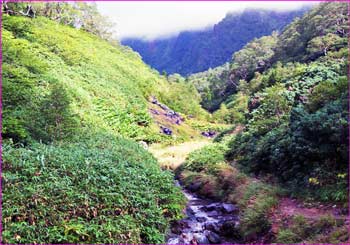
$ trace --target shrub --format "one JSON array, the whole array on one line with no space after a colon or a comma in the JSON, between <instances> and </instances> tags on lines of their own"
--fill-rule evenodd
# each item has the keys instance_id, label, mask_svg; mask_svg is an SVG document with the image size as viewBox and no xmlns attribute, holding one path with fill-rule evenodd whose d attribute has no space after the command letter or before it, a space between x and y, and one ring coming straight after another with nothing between
<instances>
[{"instance_id":1,"label":"shrub","mask_svg":"<svg viewBox=\"0 0 350 245\"><path fill-rule=\"evenodd\" d=\"M288 229L284 229L286 230L281 230L278 234L277 239L276 237L276 242L280 244L291 244L300 242L301 240L297 235L290 230Z\"/></svg>"},{"instance_id":2,"label":"shrub","mask_svg":"<svg viewBox=\"0 0 350 245\"><path fill-rule=\"evenodd\" d=\"M79 139L77 143L71 143L47 145L36 143L25 148L6 142L4 146L3 181L3 238L5 243L123 243L159 243L164 242L164 236L169 220L179 218L182 213L184 199L179 189L173 186L173 176L168 172L161 171L155 159L135 143L103 134Z\"/></svg>"}]
</instances>

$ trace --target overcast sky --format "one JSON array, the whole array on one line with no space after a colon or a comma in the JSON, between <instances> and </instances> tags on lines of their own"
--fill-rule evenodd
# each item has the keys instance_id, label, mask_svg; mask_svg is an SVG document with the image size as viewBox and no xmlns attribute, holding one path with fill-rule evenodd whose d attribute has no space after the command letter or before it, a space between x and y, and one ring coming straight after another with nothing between
<instances>
[{"instance_id":1,"label":"overcast sky","mask_svg":"<svg viewBox=\"0 0 350 245\"><path fill-rule=\"evenodd\" d=\"M301 2L233 2L225 1L217 2L200 2L196 1L188 2L155 2L97 2L98 9L104 15L108 16L116 25L115 29L117 38L121 39L127 37L134 37L152 39L158 37L173 35L184 30L192 30L201 29L219 22L228 12L241 11L245 8L249 7L270 9L279 10L292 10L311 3Z\"/></svg>"}]
</instances>

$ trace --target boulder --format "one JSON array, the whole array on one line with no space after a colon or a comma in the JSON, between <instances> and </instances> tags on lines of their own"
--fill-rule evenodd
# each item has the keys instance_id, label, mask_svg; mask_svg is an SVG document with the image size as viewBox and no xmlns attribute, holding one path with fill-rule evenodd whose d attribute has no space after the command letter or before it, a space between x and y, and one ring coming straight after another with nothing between
<instances>
[{"instance_id":1,"label":"boulder","mask_svg":"<svg viewBox=\"0 0 350 245\"><path fill-rule=\"evenodd\" d=\"M202 216L198 217L197 216L196 220L201 223L205 222L207 219L206 217Z\"/></svg>"},{"instance_id":2,"label":"boulder","mask_svg":"<svg viewBox=\"0 0 350 245\"><path fill-rule=\"evenodd\" d=\"M202 233L196 233L198 234L194 234L194 238L196 239L198 245L199 244L208 244L210 243L206 235Z\"/></svg>"},{"instance_id":3,"label":"boulder","mask_svg":"<svg viewBox=\"0 0 350 245\"><path fill-rule=\"evenodd\" d=\"M226 213L232 213L236 211L238 211L238 209L235 205L226 203L222 204L222 210Z\"/></svg>"},{"instance_id":4,"label":"boulder","mask_svg":"<svg viewBox=\"0 0 350 245\"><path fill-rule=\"evenodd\" d=\"M196 183L191 183L189 187L188 188L191 192L195 192L199 190L201 186L201 183L199 182L194 182Z\"/></svg>"},{"instance_id":5,"label":"boulder","mask_svg":"<svg viewBox=\"0 0 350 245\"><path fill-rule=\"evenodd\" d=\"M219 235L214 232L210 231L206 231L206 236L210 243L213 244L219 244L221 241L221 239Z\"/></svg>"},{"instance_id":6,"label":"boulder","mask_svg":"<svg viewBox=\"0 0 350 245\"><path fill-rule=\"evenodd\" d=\"M206 214L210 217L215 217L220 215L220 212L219 212L215 210L209 212Z\"/></svg>"},{"instance_id":7,"label":"boulder","mask_svg":"<svg viewBox=\"0 0 350 245\"><path fill-rule=\"evenodd\" d=\"M221 234L228 237L235 237L237 236L237 232L236 225L235 221L231 221L233 220L229 221L225 221L220 228L220 234Z\"/></svg>"},{"instance_id":8,"label":"boulder","mask_svg":"<svg viewBox=\"0 0 350 245\"><path fill-rule=\"evenodd\" d=\"M215 203L214 203L207 205L202 208L203 210L208 211L212 211L219 208L220 207L219 204Z\"/></svg>"},{"instance_id":9,"label":"boulder","mask_svg":"<svg viewBox=\"0 0 350 245\"><path fill-rule=\"evenodd\" d=\"M207 222L206 224L205 222L204 228L207 230L216 232L220 232L220 228L218 224L214 222Z\"/></svg>"}]
</instances>

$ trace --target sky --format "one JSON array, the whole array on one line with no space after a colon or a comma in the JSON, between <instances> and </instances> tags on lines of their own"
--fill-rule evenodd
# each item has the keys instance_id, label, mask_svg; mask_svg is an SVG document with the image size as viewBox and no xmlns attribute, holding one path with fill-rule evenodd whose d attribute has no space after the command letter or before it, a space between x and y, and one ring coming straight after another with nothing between
<instances>
[{"instance_id":1,"label":"sky","mask_svg":"<svg viewBox=\"0 0 350 245\"><path fill-rule=\"evenodd\" d=\"M101 14L107 16L115 23L114 34L116 38L121 39L129 37L133 37L147 39L152 39L174 35L185 30L199 30L213 25L223 19L228 12L236 12L244 10L246 8L260 8L278 10L292 10L311 3L303 2L251 2L217 1L216 2L210 1L203 2L193 1L179 2L173 1L161 2L157 1L149 2L136 2L126 1L124 2L97 2L97 6Z\"/></svg>"}]
</instances>

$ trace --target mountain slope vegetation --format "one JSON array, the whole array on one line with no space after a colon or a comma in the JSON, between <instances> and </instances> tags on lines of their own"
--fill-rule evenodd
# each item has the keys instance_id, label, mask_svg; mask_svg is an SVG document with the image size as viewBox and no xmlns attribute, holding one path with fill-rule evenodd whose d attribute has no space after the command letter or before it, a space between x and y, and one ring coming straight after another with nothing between
<instances>
[{"instance_id":1,"label":"mountain slope vegetation","mask_svg":"<svg viewBox=\"0 0 350 245\"><path fill-rule=\"evenodd\" d=\"M349 139L348 48L348 4L330 2L317 5L303 16L296 19L280 32L254 39L232 55L232 60L218 67L184 78L177 74L165 76L145 65L139 54L111 39L108 30L97 28L105 22L93 6L85 3L64 4L58 3L6 3L2 17L2 120L2 202L2 243L83 243L87 244L106 243L164 243L171 223L182 218L186 201L181 189L174 184L174 174L167 169L173 169L181 184L212 200L236 204L239 208L239 224L227 227L238 241L248 243L346 243L349 239L345 217L348 212L348 145ZM326 216L307 217L300 213L284 216L282 204L295 205L294 200L318 210L332 207ZM201 134L207 137L216 136L213 141L195 138ZM177 150L176 154L162 151L164 146ZM168 146L173 143L191 140L179 146ZM158 143L146 151L147 143ZM75 24L78 20L83 22L80 27Z\"/></svg>"},{"instance_id":2,"label":"mountain slope vegetation","mask_svg":"<svg viewBox=\"0 0 350 245\"><path fill-rule=\"evenodd\" d=\"M129 46L140 54L145 62L160 72L166 71L168 74L177 73L183 75L187 75L209 69L211 67L216 67L230 60L232 53L242 48L248 42L255 38L271 34L272 31L282 30L284 26L291 22L295 17L300 16L307 10L305 9L291 11L279 12L267 10L253 9L247 9L241 13L230 13L222 20L217 24L205 30L197 31L184 31L173 37L156 39L151 41L131 38L122 40L123 44Z\"/></svg>"},{"instance_id":3,"label":"mountain slope vegetation","mask_svg":"<svg viewBox=\"0 0 350 245\"><path fill-rule=\"evenodd\" d=\"M88 127L93 125L126 137L149 141L154 141L159 129L152 127L152 120L148 112L147 105L149 96L155 96L162 101L166 101L172 108L171 90L176 88L184 94L188 86L177 84L170 86L168 82L143 63L138 55L127 48L119 45L113 46L95 36L73 28L57 24L42 17L34 19L4 16L3 44L4 70L4 121L3 136L10 136L17 141L25 141L31 137L38 137L42 140L49 140L56 128L62 130L60 137L66 135L65 130L69 130L74 122ZM178 111L195 115L202 113L195 91L187 94L185 98L178 97L174 106ZM41 118L45 116L50 117L58 113L58 109L66 114L65 118L60 119L59 123L55 123L55 118ZM52 111L42 111L52 100L57 102ZM193 94L193 98L189 103L186 99ZM33 111L41 114L34 116ZM58 103L56 98L61 99Z\"/></svg>"},{"instance_id":4,"label":"mountain slope vegetation","mask_svg":"<svg viewBox=\"0 0 350 245\"><path fill-rule=\"evenodd\" d=\"M82 28L78 29L60 21L55 21L37 11L35 18L22 17L17 14L3 14L2 20L3 126L2 130L3 148L3 237L3 243L163 243L169 221L180 216L185 200L179 189L173 185L173 177L170 172L161 170L156 159L135 141L156 142L174 140L162 133L149 112L150 102L148 97L155 96L160 101L182 113L197 116L206 114L199 104L199 96L194 88L188 84L170 83L163 77L143 63L139 55L128 48L100 37ZM26 3L8 3L16 12L26 8ZM56 11L56 3L45 5L38 4L31 7L49 7ZM173 100L173 90L180 94Z\"/></svg>"},{"instance_id":5,"label":"mountain slope vegetation","mask_svg":"<svg viewBox=\"0 0 350 245\"><path fill-rule=\"evenodd\" d=\"M306 203L318 202L335 207L341 207L344 211L339 211L335 216L348 212L349 135L348 88L348 40L349 26L348 7L346 3L322 3L286 27L282 33L256 39L234 54L231 63L190 77L188 81L193 82L200 92L208 108L220 107L213 115L215 120L228 122L234 125L232 129L219 135L216 139L217 143L192 153L179 171L179 176L188 187L195 182L200 182L199 193L241 205L242 229L240 235L244 242L260 242L257 237L263 237L265 242L291 243L308 242L346 242L349 238L344 220L324 217L317 221L296 214L292 217L285 217L286 221L274 220L272 216L283 202L278 203L279 196L299 199ZM274 191L273 187L265 187L266 182L283 189ZM248 198L248 202L242 204L242 195ZM333 224L321 226L326 219ZM215 101L226 94L222 103Z\"/></svg>"}]
</instances>

